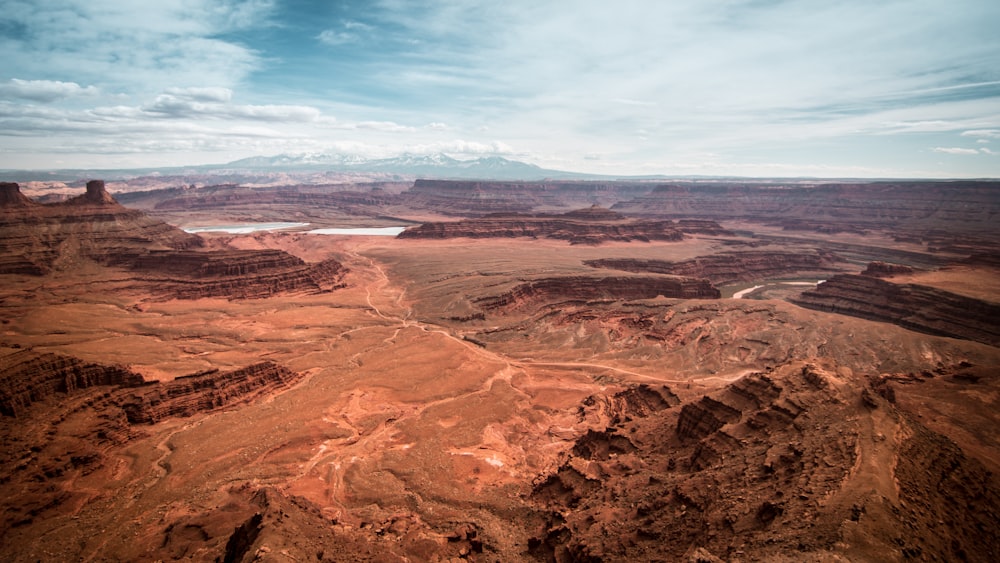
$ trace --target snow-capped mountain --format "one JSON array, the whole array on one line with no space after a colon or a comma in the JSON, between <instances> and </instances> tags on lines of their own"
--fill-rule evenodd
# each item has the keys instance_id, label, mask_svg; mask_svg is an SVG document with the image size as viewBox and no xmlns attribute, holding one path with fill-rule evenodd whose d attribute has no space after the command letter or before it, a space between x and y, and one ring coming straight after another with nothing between
<instances>
[{"instance_id":1,"label":"snow-capped mountain","mask_svg":"<svg viewBox=\"0 0 1000 563\"><path fill-rule=\"evenodd\" d=\"M559 177L575 177L575 173L543 169L538 166L496 156L483 157L465 160L457 159L442 153L427 155L406 154L391 158L369 159L356 155L334 154L324 154L282 155L241 159L218 167L227 169L258 170L280 170L284 171L325 169L361 172L379 172L409 176L442 178L532 180Z\"/></svg>"}]
</instances>

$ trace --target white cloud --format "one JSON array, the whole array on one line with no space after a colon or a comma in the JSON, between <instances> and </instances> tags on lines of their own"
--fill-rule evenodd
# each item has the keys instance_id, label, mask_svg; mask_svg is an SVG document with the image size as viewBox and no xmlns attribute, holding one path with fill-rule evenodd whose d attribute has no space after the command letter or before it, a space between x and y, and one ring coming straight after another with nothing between
<instances>
[{"instance_id":1,"label":"white cloud","mask_svg":"<svg viewBox=\"0 0 1000 563\"><path fill-rule=\"evenodd\" d=\"M166 90L165 94L175 97L204 102L229 102L232 98L232 90L228 88L214 87L188 87L184 88L172 87Z\"/></svg>"},{"instance_id":2,"label":"white cloud","mask_svg":"<svg viewBox=\"0 0 1000 563\"><path fill-rule=\"evenodd\" d=\"M355 42L359 40L358 34L328 29L316 36L316 39L327 45L336 46Z\"/></svg>"},{"instance_id":3,"label":"white cloud","mask_svg":"<svg viewBox=\"0 0 1000 563\"><path fill-rule=\"evenodd\" d=\"M0 96L23 99L33 101L46 103L68 98L83 96L96 96L100 91L94 86L82 87L74 82L68 82L45 80L25 80L13 78L5 84L0 85Z\"/></svg>"},{"instance_id":4,"label":"white cloud","mask_svg":"<svg viewBox=\"0 0 1000 563\"><path fill-rule=\"evenodd\" d=\"M1000 138L1000 129L980 129L978 130L974 130L964 131L960 136L977 137L983 139L995 139Z\"/></svg>"},{"instance_id":5,"label":"white cloud","mask_svg":"<svg viewBox=\"0 0 1000 563\"><path fill-rule=\"evenodd\" d=\"M966 148L948 147L936 147L932 149L935 152L957 155L975 155L980 154L978 149L973 149Z\"/></svg>"}]
</instances>

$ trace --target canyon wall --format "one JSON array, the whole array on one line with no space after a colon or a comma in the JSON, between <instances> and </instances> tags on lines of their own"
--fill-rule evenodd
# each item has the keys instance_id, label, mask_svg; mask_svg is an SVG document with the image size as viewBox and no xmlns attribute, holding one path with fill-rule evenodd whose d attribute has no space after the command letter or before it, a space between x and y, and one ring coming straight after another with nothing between
<instances>
[{"instance_id":1,"label":"canyon wall","mask_svg":"<svg viewBox=\"0 0 1000 563\"><path fill-rule=\"evenodd\" d=\"M895 324L908 329L935 335L971 340L1000 347L1000 304L981 300L917 284L897 284L870 276L844 274L835 276L811 290L803 293L791 302L804 307Z\"/></svg>"},{"instance_id":2,"label":"canyon wall","mask_svg":"<svg viewBox=\"0 0 1000 563\"><path fill-rule=\"evenodd\" d=\"M659 296L682 299L720 299L720 291L706 280L664 276L619 276L597 277L567 276L563 277L543 278L525 282L502 294L478 299L475 302L486 310L513 309L526 305L548 302L599 300L618 300L651 299Z\"/></svg>"},{"instance_id":3,"label":"canyon wall","mask_svg":"<svg viewBox=\"0 0 1000 563\"><path fill-rule=\"evenodd\" d=\"M924 181L902 182L887 181L859 183L772 183L698 182L661 184L648 194L613 205L612 209L629 215L651 217L722 218L781 224L786 221L792 229L804 228L804 221L812 225L812 230L854 230L868 228L947 228L961 232L976 231L990 232L1000 217L1000 181Z\"/></svg>"},{"instance_id":4,"label":"canyon wall","mask_svg":"<svg viewBox=\"0 0 1000 563\"><path fill-rule=\"evenodd\" d=\"M842 270L843 260L830 252L747 251L701 256L689 260L674 262L659 260L646 260L625 258L590 260L585 264L597 268L605 268L633 272L644 272L703 278L719 285L779 278L792 275L802 276L806 275L821 276Z\"/></svg>"}]
</instances>

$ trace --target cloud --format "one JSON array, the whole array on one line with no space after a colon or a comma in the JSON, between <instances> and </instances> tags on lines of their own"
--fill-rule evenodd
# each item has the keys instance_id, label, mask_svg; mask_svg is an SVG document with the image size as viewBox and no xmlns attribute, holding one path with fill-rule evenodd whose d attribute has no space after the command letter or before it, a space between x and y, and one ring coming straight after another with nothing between
<instances>
[{"instance_id":1,"label":"cloud","mask_svg":"<svg viewBox=\"0 0 1000 563\"><path fill-rule=\"evenodd\" d=\"M81 87L78 83L47 80L25 80L13 78L5 84L0 85L0 96L22 99L38 102L47 103L63 99L84 96L96 96L100 91L94 86Z\"/></svg>"},{"instance_id":2,"label":"cloud","mask_svg":"<svg viewBox=\"0 0 1000 563\"><path fill-rule=\"evenodd\" d=\"M932 149L935 152L958 155L975 155L980 154L979 150L975 149L964 148L946 147L936 147Z\"/></svg>"},{"instance_id":3,"label":"cloud","mask_svg":"<svg viewBox=\"0 0 1000 563\"><path fill-rule=\"evenodd\" d=\"M367 35L375 29L374 26L360 22L351 20L344 20L341 24L339 29L328 29L324 30L315 37L320 42L330 46L338 46L361 41Z\"/></svg>"},{"instance_id":4,"label":"cloud","mask_svg":"<svg viewBox=\"0 0 1000 563\"><path fill-rule=\"evenodd\" d=\"M214 87L189 87L183 88L171 87L166 90L165 94L178 98L183 98L196 101L207 102L227 102L231 101L232 95L232 90L228 88Z\"/></svg>"},{"instance_id":5,"label":"cloud","mask_svg":"<svg viewBox=\"0 0 1000 563\"><path fill-rule=\"evenodd\" d=\"M197 84L209 82L225 85L236 84L260 65L259 53L244 44L222 38L228 33L265 25L276 7L271 0L161 0L155 3L123 2L116 0L54 0L47 2L12 0L5 3L3 17L9 24L26 31L18 35L0 38L6 72L14 76L37 75L42 69L45 78L56 77L81 84L90 83L106 91L158 91L175 84Z\"/></svg>"},{"instance_id":6,"label":"cloud","mask_svg":"<svg viewBox=\"0 0 1000 563\"><path fill-rule=\"evenodd\" d=\"M1000 129L982 129L978 130L972 130L964 131L961 136L973 137L977 137L983 139L996 139L1000 138Z\"/></svg>"},{"instance_id":7,"label":"cloud","mask_svg":"<svg viewBox=\"0 0 1000 563\"><path fill-rule=\"evenodd\" d=\"M228 89L218 88L188 88L186 89L174 89L174 93L158 95L153 102L140 108L142 114L179 119L185 118L244 119L258 121L289 122L319 122L334 123L335 119L324 115L318 108L300 105L244 105L228 103L232 93Z\"/></svg>"}]
</instances>

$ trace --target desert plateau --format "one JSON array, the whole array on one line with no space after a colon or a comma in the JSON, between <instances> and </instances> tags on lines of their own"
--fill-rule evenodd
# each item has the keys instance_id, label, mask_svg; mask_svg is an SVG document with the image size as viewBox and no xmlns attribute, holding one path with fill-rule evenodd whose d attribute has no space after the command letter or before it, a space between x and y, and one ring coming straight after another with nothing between
<instances>
[{"instance_id":1,"label":"desert plateau","mask_svg":"<svg viewBox=\"0 0 1000 563\"><path fill-rule=\"evenodd\" d=\"M332 185L155 185L139 180L22 186L7 181L0 190L0 552L4 561L906 561L998 561L1000 554L1000 183L989 181L793 182L771 181L347 181ZM323 229L365 227L399 235L323 234Z\"/></svg>"}]
</instances>

